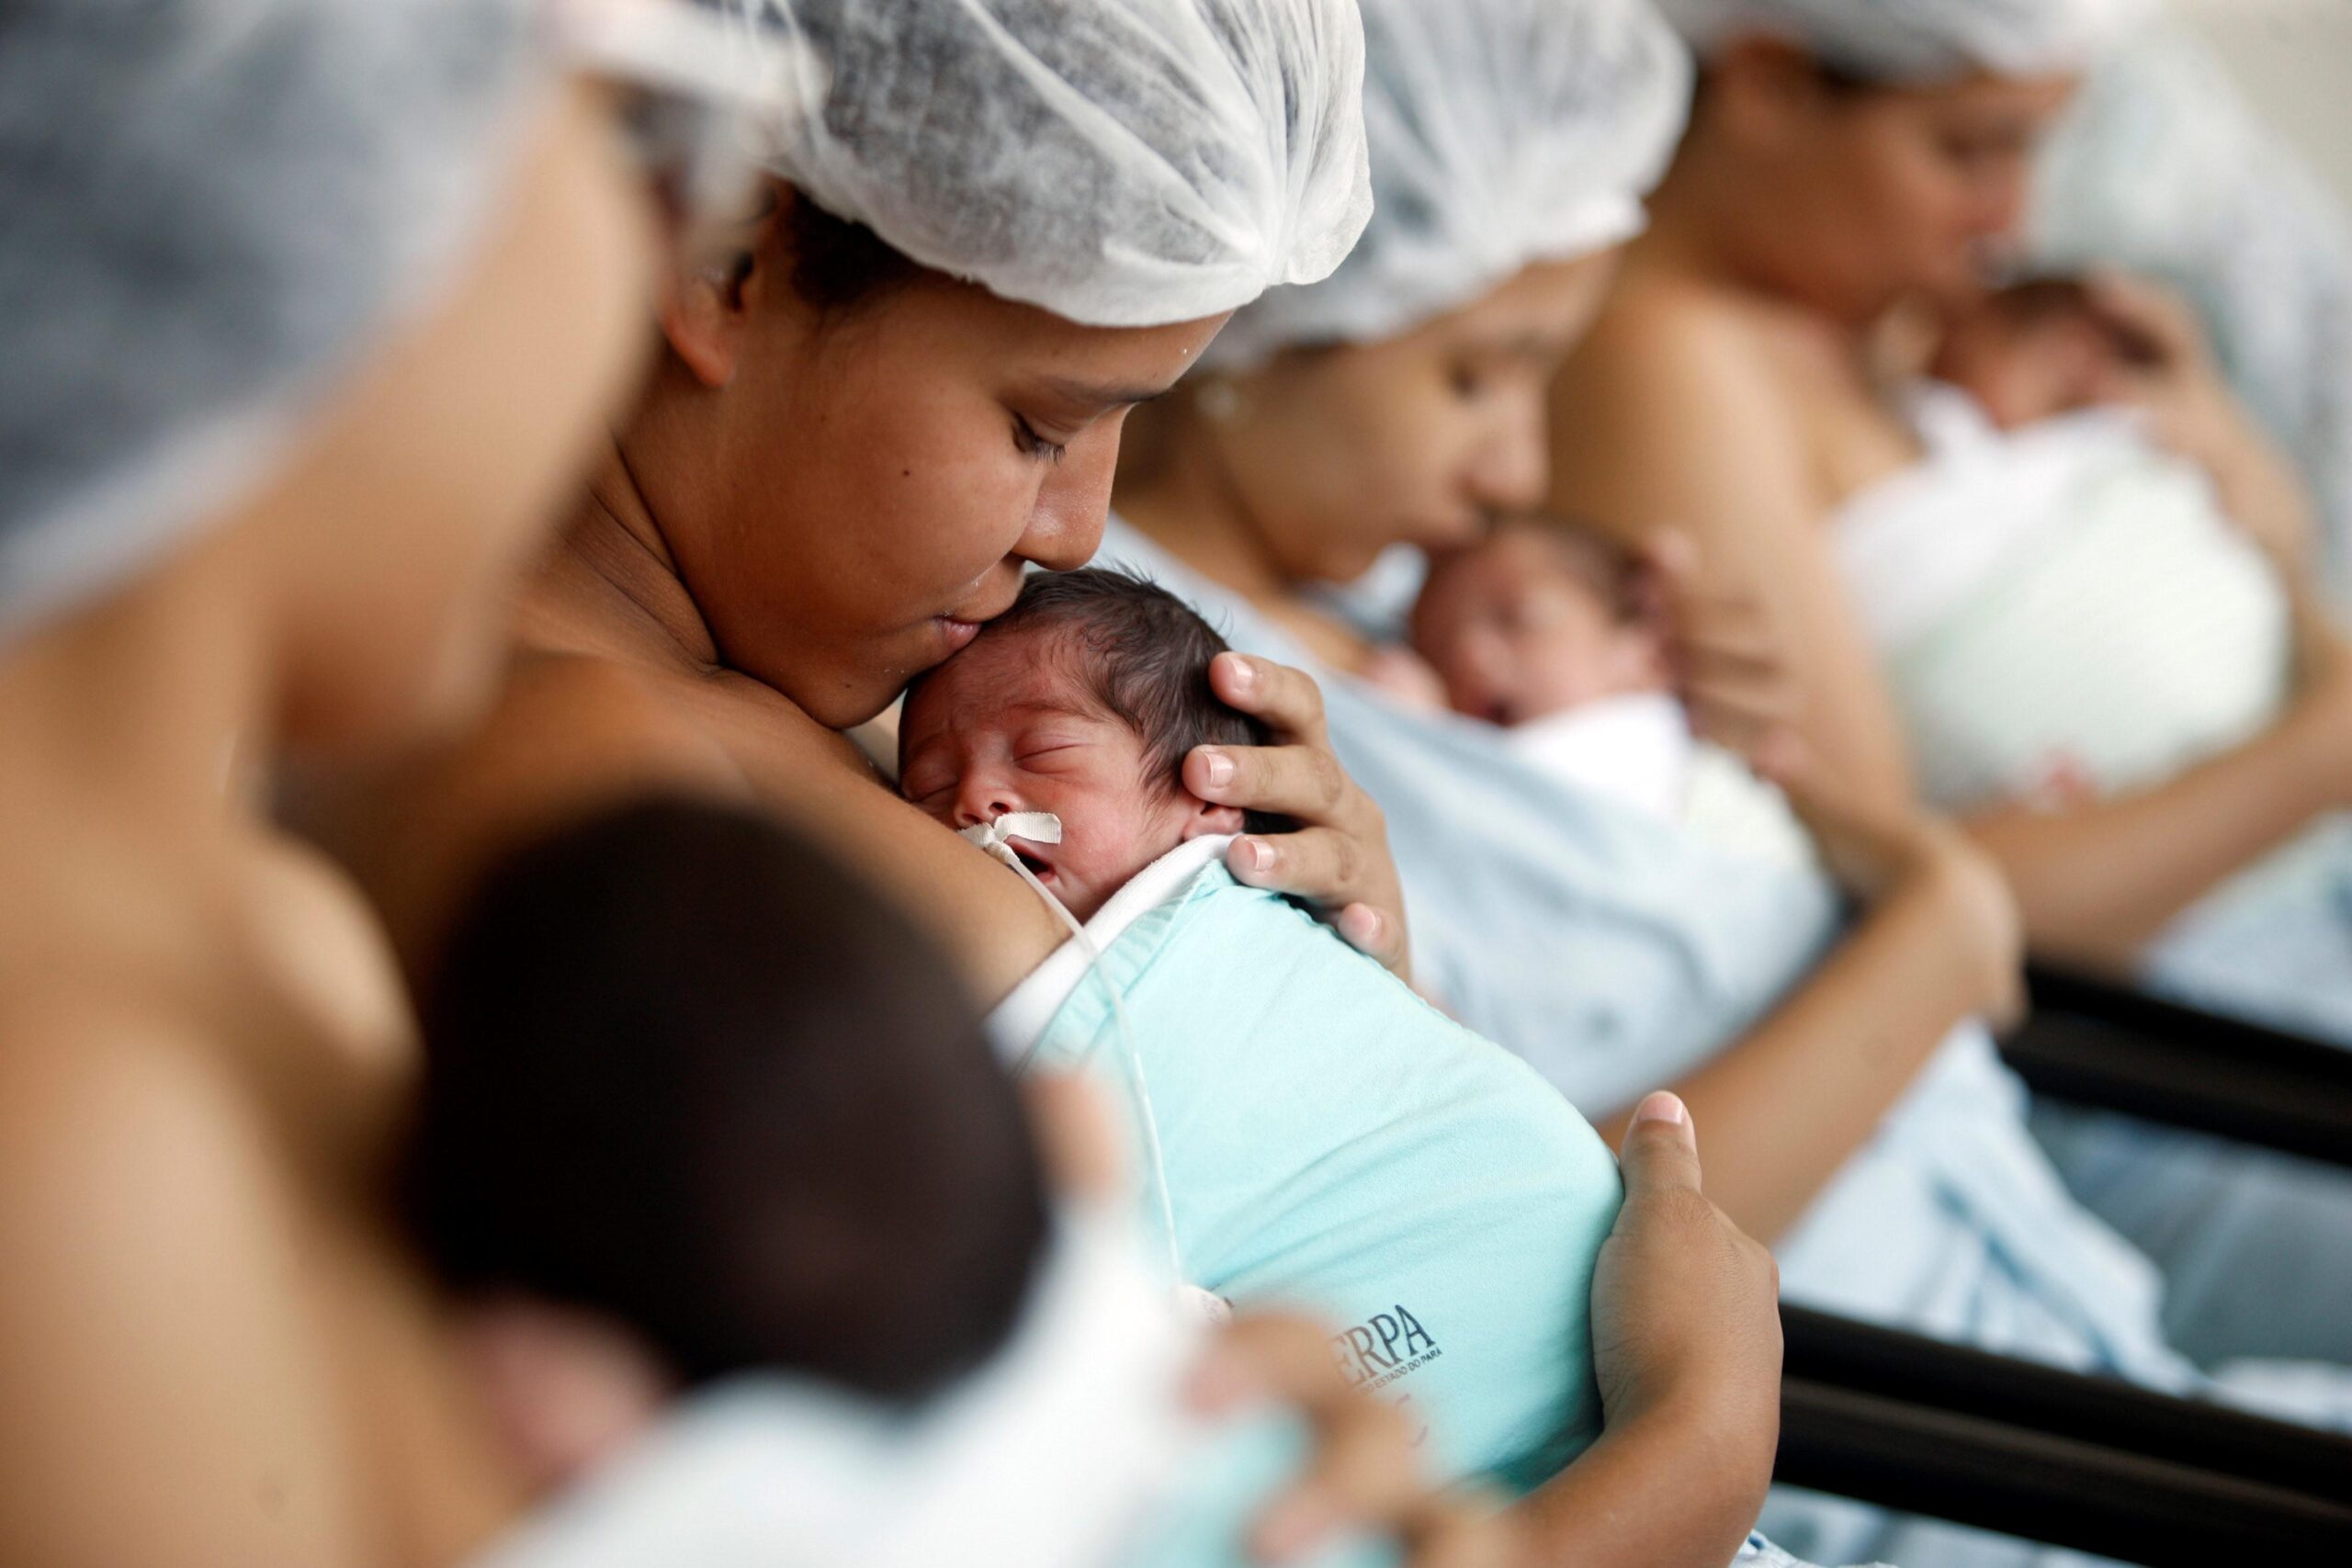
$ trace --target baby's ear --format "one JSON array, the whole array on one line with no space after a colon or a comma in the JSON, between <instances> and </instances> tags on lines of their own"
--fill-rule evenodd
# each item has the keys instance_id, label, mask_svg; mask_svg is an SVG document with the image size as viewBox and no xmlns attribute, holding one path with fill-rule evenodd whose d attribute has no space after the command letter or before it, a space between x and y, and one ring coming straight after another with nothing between
<instances>
[{"instance_id":1,"label":"baby's ear","mask_svg":"<svg viewBox=\"0 0 2352 1568\"><path fill-rule=\"evenodd\" d=\"M1187 795L1191 809L1183 829L1182 836L1184 842L1204 836L1238 834L1244 830L1246 813L1238 807L1216 805Z\"/></svg>"}]
</instances>

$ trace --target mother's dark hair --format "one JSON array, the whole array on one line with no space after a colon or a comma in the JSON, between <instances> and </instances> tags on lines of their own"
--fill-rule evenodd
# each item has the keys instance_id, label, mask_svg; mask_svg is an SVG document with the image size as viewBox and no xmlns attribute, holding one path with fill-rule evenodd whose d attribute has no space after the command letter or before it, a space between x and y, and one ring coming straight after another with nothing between
<instances>
[{"instance_id":1,"label":"mother's dark hair","mask_svg":"<svg viewBox=\"0 0 2352 1568\"><path fill-rule=\"evenodd\" d=\"M780 217L781 237L792 258L789 282L795 295L820 314L848 312L930 275L930 270L901 254L867 225L838 217L797 192L784 202Z\"/></svg>"}]
</instances>

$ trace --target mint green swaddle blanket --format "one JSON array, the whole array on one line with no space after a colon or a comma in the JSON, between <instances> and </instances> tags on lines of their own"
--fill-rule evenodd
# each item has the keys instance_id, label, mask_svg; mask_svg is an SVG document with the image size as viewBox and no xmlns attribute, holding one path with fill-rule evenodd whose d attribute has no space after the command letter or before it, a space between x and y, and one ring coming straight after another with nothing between
<instances>
[{"instance_id":1,"label":"mint green swaddle blanket","mask_svg":"<svg viewBox=\"0 0 2352 1568\"><path fill-rule=\"evenodd\" d=\"M997 1015L999 1038L1039 1069L1086 1069L1126 1088L1142 1148L1155 1141L1179 1266L1187 1280L1239 1303L1304 1307L1333 1325L1332 1352L1347 1377L1398 1404L1426 1429L1432 1463L1448 1479L1482 1475L1522 1490L1550 1477L1599 1435L1601 1413L1593 1377L1589 1304L1594 1264L1623 1198L1614 1157L1562 1096L1515 1056L1460 1027L1283 898L1237 884L1221 863L1222 840L1199 840L1148 868L1088 928L1102 955L1098 980L1075 942L1035 976ZM1106 985L1116 987L1134 1032L1136 1061L1128 1064Z\"/></svg>"}]
</instances>

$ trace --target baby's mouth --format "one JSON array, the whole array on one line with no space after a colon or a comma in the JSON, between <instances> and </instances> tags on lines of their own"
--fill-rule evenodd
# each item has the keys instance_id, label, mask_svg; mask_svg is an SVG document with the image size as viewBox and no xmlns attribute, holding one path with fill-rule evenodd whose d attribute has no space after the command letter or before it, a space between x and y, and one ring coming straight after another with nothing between
<instances>
[{"instance_id":1,"label":"baby's mouth","mask_svg":"<svg viewBox=\"0 0 2352 1568\"><path fill-rule=\"evenodd\" d=\"M1041 882L1050 882L1054 875L1053 868L1048 863L1015 843L1010 845L1017 858L1026 869Z\"/></svg>"}]
</instances>

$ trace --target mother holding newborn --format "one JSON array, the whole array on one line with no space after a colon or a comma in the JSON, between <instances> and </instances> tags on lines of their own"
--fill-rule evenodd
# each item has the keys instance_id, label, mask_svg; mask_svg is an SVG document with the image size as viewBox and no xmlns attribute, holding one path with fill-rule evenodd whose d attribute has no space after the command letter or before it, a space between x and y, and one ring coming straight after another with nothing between
<instances>
[{"instance_id":1,"label":"mother holding newborn","mask_svg":"<svg viewBox=\"0 0 2352 1568\"><path fill-rule=\"evenodd\" d=\"M1476 540L1490 514L1535 506L1548 492L1546 388L1597 310L1623 243L1643 226L1639 198L1673 154L1690 85L1688 56L1646 4L1497 0L1446 6L1366 0L1375 214L1365 240L1327 283L1274 291L1236 319L1179 394L1144 412L1123 468L1106 557L1152 572L1227 626L1236 645L1321 668L1334 745L1385 808L1413 914L1417 975L1474 1027L1521 1053L1596 1119L1621 1112L1655 1082L1674 1082L1708 1134L1710 1190L1747 1228L1779 1241L1792 1292L1852 1314L2187 1392L2211 1386L2166 1338L2155 1271L2072 1199L2028 1132L2023 1095L1970 1016L2001 1011L2017 983L2014 914L1989 860L1953 830L1918 819L1903 794L1806 802L1816 839L1860 917L1839 935L1832 893L1820 879L1732 858L1535 771L1491 725L1403 709L1368 682L1382 652L1331 605L1326 589L1355 580L1391 546L1441 549ZM1750 742L1783 727L1750 596L1681 591L1690 704L1703 726ZM1926 1554L1951 1544L1849 1534L1794 1541L1820 1556ZM1746 433L1712 424L1690 429L1685 470Z\"/></svg>"},{"instance_id":2,"label":"mother holding newborn","mask_svg":"<svg viewBox=\"0 0 2352 1568\"><path fill-rule=\"evenodd\" d=\"M832 0L772 0L750 9L808 44L825 69L771 152L769 199L725 263L681 282L663 307L658 369L559 547L522 599L514 679L495 721L480 739L330 807L325 828L379 897L413 964L426 966L452 907L488 856L558 818L652 784L754 797L849 855L936 928L981 998L1001 998L1059 943L1055 919L1012 875L891 795L847 736L1012 604L1026 568L1080 566L1099 544L1125 413L1172 387L1236 309L1271 284L1311 282L1337 264L1364 221L1354 8L1341 0L1130 0L1081 28L1067 7L1012 0L871 7ZM1616 1555L1628 1530L1715 1540L1753 1496L1698 1506L1726 1472L1769 1470L1774 1336L1769 1280L1705 1204L1653 1179L1667 1156L1687 1161L1688 1134L1660 1122L1635 1136L1619 1284L1627 1330L1606 1373L1630 1393L1627 1418L1561 1483L1554 1549ZM1355 942L1401 966L1405 925L1379 815L1332 759L1312 682L1266 660L1227 660L1216 677L1227 700L1262 717L1283 744L1194 760L1218 800L1289 816L1301 830L1236 845L1236 874L1315 901ZM1317 1525L1351 1506L1381 1515L1410 1501L1341 1465L1318 1475Z\"/></svg>"},{"instance_id":3,"label":"mother holding newborn","mask_svg":"<svg viewBox=\"0 0 2352 1568\"><path fill-rule=\"evenodd\" d=\"M1898 671L1924 667L1882 645L1887 584L1864 594L1850 573L1862 529L1932 513L1935 489L1967 485L1963 455L1941 457L1873 352L1889 312L1904 302L1967 300L2023 213L2034 150L2091 63L2147 8L2132 0L1949 0L1898 7L1849 0L1670 0L1664 7L1702 55L1700 104L1613 301L1554 389L1554 502L1633 539L1670 525L1697 536L1716 589L1754 597L1779 630L1804 706L1798 723L1820 764L1870 798L1899 807L1960 763L1914 740L1961 732L1958 714L1918 724ZM2099 297L2154 353L2135 390L2156 423L2212 471L2233 523L2269 546L2273 598L2292 606L2301 658L2275 657L2278 705L2186 766L2120 791L1943 800L2003 869L2036 950L2070 962L2136 968L2159 933L2221 884L2352 800L2352 660L2318 604L2301 496L2177 312L2129 291ZM2078 1195L2165 1269L2170 1334L2200 1359L2267 1354L2352 1359L2341 1315L2326 1307L2351 1288L2352 1190L2334 1175L2213 1143L2042 1108L2034 1123ZM2245 566L2154 566L2165 518L2143 507L2108 561L2105 602L2079 595L2064 610L2086 628L2134 613L2131 596L2182 595L2151 635L2217 667L2239 643L2206 635ZM1986 536L2034 502L2035 460L2014 440L1973 458L1977 485L1939 531L1948 539ZM2194 686L2154 694L2165 722L2193 725ZM2029 706L2013 688L1973 694L1992 716ZM1915 552L1897 570L1923 582L1935 564ZM2306 948L2271 928L2268 957ZM1949 649L1957 622L1931 634Z\"/></svg>"}]
</instances>

